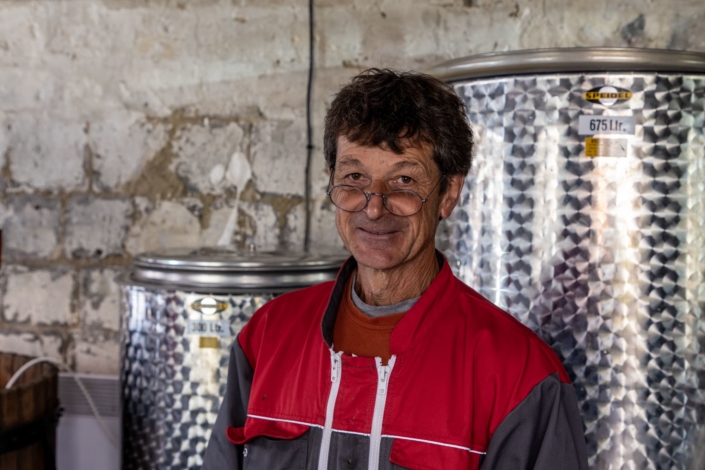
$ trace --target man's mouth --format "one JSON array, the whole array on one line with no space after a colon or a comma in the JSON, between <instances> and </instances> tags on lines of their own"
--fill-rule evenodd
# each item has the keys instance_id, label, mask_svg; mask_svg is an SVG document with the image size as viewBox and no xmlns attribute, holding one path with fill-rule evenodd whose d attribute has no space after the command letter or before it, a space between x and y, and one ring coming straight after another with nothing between
<instances>
[{"instance_id":1,"label":"man's mouth","mask_svg":"<svg viewBox=\"0 0 705 470\"><path fill-rule=\"evenodd\" d=\"M367 233L374 235L388 235L398 232L395 230L382 230L368 229L360 227L359 228L359 229Z\"/></svg>"}]
</instances>

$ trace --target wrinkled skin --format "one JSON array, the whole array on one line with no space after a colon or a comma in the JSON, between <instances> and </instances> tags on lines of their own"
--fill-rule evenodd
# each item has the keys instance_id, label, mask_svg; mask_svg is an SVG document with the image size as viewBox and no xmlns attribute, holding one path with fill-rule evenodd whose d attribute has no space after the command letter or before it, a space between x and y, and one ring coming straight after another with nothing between
<instances>
[{"instance_id":1,"label":"wrinkled skin","mask_svg":"<svg viewBox=\"0 0 705 470\"><path fill-rule=\"evenodd\" d=\"M432 157L431 146L415 147L409 145L401 156L385 148L360 146L341 136L338 141L338 153L332 178L333 184L349 184L362 188L365 192L384 193L396 189L412 189L428 200L416 215L403 217L392 214L384 207L381 196L373 196L365 209L352 213L336 209L336 227L343 241L358 263L358 274L355 289L362 300L371 305L388 305L419 296L430 284L439 270L435 255L435 234L440 217L447 218L457 203L464 179L461 175L446 175L448 183L446 191L440 194L440 186L434 188L442 176Z\"/></svg>"}]
</instances>

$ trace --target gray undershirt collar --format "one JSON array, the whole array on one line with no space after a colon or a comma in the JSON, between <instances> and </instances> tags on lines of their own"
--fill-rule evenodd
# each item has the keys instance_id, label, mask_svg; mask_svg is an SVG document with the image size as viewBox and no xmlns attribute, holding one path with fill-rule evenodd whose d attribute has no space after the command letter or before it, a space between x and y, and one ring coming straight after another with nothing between
<instances>
[{"instance_id":1,"label":"gray undershirt collar","mask_svg":"<svg viewBox=\"0 0 705 470\"><path fill-rule=\"evenodd\" d=\"M354 305L366 315L373 318L391 315L403 312L410 310L420 297L409 299L392 305L384 306L372 306L367 304L360 299L355 289L356 275L356 270L353 274L352 283L351 294Z\"/></svg>"}]
</instances>

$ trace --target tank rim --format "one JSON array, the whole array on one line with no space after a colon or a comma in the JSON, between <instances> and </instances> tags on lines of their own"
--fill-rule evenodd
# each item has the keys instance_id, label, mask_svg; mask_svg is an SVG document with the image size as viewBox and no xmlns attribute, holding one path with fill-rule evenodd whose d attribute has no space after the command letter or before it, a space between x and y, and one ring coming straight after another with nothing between
<instances>
[{"instance_id":1,"label":"tank rim","mask_svg":"<svg viewBox=\"0 0 705 470\"><path fill-rule=\"evenodd\" d=\"M705 73L705 52L631 48L602 48L567 48L535 49L473 55L442 62L429 69L426 73L447 82L454 82L485 78L519 75L592 72L646 72Z\"/></svg>"}]
</instances>

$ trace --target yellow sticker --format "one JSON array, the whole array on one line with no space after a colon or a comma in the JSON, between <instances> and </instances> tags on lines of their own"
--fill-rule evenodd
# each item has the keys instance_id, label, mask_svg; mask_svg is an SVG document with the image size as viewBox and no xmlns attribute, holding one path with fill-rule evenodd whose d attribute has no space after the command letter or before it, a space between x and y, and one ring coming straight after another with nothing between
<instances>
[{"instance_id":1,"label":"yellow sticker","mask_svg":"<svg viewBox=\"0 0 705 470\"><path fill-rule=\"evenodd\" d=\"M586 157L594 157L598 156L599 148L599 139L595 138L588 137L585 141L585 153Z\"/></svg>"},{"instance_id":2,"label":"yellow sticker","mask_svg":"<svg viewBox=\"0 0 705 470\"><path fill-rule=\"evenodd\" d=\"M199 337L199 347L202 348L212 348L216 349L219 348L219 339L216 337L208 337L202 336L204 337Z\"/></svg>"}]
</instances>

